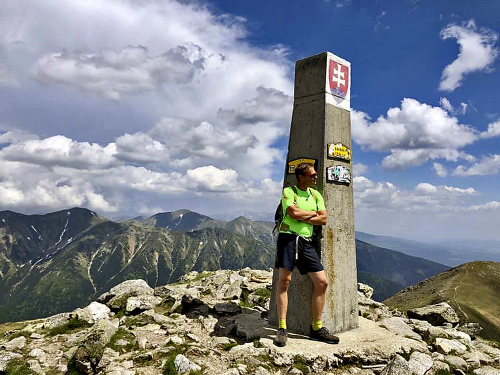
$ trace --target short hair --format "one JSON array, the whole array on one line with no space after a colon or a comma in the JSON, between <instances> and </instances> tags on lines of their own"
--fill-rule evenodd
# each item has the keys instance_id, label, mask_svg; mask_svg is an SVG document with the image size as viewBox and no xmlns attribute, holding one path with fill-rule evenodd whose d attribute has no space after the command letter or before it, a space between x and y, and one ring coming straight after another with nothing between
<instances>
[{"instance_id":1,"label":"short hair","mask_svg":"<svg viewBox=\"0 0 500 375\"><path fill-rule=\"evenodd\" d=\"M314 168L313 164L309 163L299 163L301 164L297 165L294 172L298 182L299 178L299 176L304 176L306 172L309 168Z\"/></svg>"}]
</instances>

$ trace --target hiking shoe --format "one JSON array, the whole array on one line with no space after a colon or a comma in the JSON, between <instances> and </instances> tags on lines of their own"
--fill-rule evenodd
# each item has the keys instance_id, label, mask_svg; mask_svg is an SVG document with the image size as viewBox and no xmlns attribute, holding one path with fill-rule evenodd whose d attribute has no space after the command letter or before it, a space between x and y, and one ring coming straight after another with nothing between
<instances>
[{"instance_id":1,"label":"hiking shoe","mask_svg":"<svg viewBox=\"0 0 500 375\"><path fill-rule=\"evenodd\" d=\"M336 344L339 343L339 338L329 333L328 329L325 327L323 327L317 330L313 330L311 325L310 332L310 339L312 340L324 342L332 344Z\"/></svg>"},{"instance_id":2,"label":"hiking shoe","mask_svg":"<svg viewBox=\"0 0 500 375\"><path fill-rule=\"evenodd\" d=\"M286 345L287 337L287 333L286 329L282 328L279 328L277 332L277 334L273 341L274 344L279 347L283 347Z\"/></svg>"}]
</instances>

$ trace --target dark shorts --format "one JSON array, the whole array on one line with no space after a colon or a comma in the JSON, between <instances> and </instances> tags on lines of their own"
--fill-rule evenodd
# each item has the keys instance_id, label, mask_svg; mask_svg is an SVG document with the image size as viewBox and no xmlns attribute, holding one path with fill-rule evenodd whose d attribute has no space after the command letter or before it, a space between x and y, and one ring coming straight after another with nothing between
<instances>
[{"instance_id":1,"label":"dark shorts","mask_svg":"<svg viewBox=\"0 0 500 375\"><path fill-rule=\"evenodd\" d=\"M279 233L277 243L277 251L275 265L276 268L284 268L292 272L296 265L301 275L304 275L311 272L318 272L324 270L320 260L320 258L313 245L312 241L299 237L298 242L298 260L296 253L296 240L297 236L293 234L283 233Z\"/></svg>"}]
</instances>

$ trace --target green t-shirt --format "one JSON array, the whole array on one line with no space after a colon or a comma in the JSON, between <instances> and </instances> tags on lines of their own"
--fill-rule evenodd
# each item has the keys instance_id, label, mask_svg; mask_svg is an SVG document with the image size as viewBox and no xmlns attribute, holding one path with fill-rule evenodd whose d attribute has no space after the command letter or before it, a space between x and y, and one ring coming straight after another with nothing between
<instances>
[{"instance_id":1,"label":"green t-shirt","mask_svg":"<svg viewBox=\"0 0 500 375\"><path fill-rule=\"evenodd\" d=\"M313 234L313 225L298 221L289 217L286 212L287 208L294 204L294 191L292 187L288 187L283 190L282 200L283 216L284 218L281 226L279 230L281 232L298 234L304 237L311 237ZM320 193L316 190L309 188L305 191L296 188L297 194L297 204L298 208L309 211L320 211L325 210L324 200Z\"/></svg>"}]
</instances>

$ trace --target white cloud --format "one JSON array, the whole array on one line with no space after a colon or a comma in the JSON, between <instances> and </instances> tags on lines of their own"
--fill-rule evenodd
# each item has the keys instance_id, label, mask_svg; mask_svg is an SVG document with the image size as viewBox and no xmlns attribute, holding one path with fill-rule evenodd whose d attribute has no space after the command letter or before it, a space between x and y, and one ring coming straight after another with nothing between
<instances>
[{"instance_id":1,"label":"white cloud","mask_svg":"<svg viewBox=\"0 0 500 375\"><path fill-rule=\"evenodd\" d=\"M488 126L488 127L487 131L483 132L481 132L480 137L483 138L489 138L496 137L500 136L500 121L495 121L497 122L490 123Z\"/></svg>"},{"instance_id":2,"label":"white cloud","mask_svg":"<svg viewBox=\"0 0 500 375\"><path fill-rule=\"evenodd\" d=\"M124 134L116 139L116 147L117 153L115 156L116 158L127 162L146 163L158 162L162 160L166 160L169 156L168 150L162 143L152 139L149 135L141 133L132 134Z\"/></svg>"},{"instance_id":3,"label":"white cloud","mask_svg":"<svg viewBox=\"0 0 500 375\"><path fill-rule=\"evenodd\" d=\"M468 106L468 104L462 102L460 105L460 108L455 108L451 103L446 97L441 97L440 99L440 103L441 107L451 114L454 115L460 114L463 115L467 112Z\"/></svg>"},{"instance_id":4,"label":"white cloud","mask_svg":"<svg viewBox=\"0 0 500 375\"><path fill-rule=\"evenodd\" d=\"M140 46L129 46L119 51L109 50L103 50L98 53L64 52L53 54L47 54L38 60L32 69L33 76L38 80L46 84L58 84L98 93L110 99L120 99L121 95L161 89L163 84L179 84L186 83L192 80L196 72L203 69L204 58L201 47L193 45L178 46L158 56L149 56L147 48Z\"/></svg>"},{"instance_id":5,"label":"white cloud","mask_svg":"<svg viewBox=\"0 0 500 375\"><path fill-rule=\"evenodd\" d=\"M450 24L440 32L441 38L444 40L451 38L457 39L457 42L460 46L460 51L457 59L444 69L439 87L441 91L452 91L461 86L463 78L467 74L478 71L488 71L498 55L498 49L494 45L498 38L498 34L486 28L478 29L475 24L474 20L470 20L466 24L460 25L454 24Z\"/></svg>"},{"instance_id":6,"label":"white cloud","mask_svg":"<svg viewBox=\"0 0 500 375\"><path fill-rule=\"evenodd\" d=\"M500 202L496 201L491 201L490 202L480 205L476 205L474 206L468 207L467 211L485 211L496 210L500 209Z\"/></svg>"},{"instance_id":7,"label":"white cloud","mask_svg":"<svg viewBox=\"0 0 500 375\"><path fill-rule=\"evenodd\" d=\"M211 191L224 192L234 191L238 188L237 180L238 176L235 170L228 169L222 170L210 165L193 169L187 171L186 176L187 185L193 187L197 190L211 192Z\"/></svg>"},{"instance_id":8,"label":"white cloud","mask_svg":"<svg viewBox=\"0 0 500 375\"><path fill-rule=\"evenodd\" d=\"M368 166L362 163L357 163L353 165L353 175L357 176L360 175L360 176L368 171Z\"/></svg>"},{"instance_id":9,"label":"white cloud","mask_svg":"<svg viewBox=\"0 0 500 375\"><path fill-rule=\"evenodd\" d=\"M462 165L457 167L452 174L456 176L464 176L487 175L492 175L500 173L500 155L495 154L488 157L483 157L481 161L473 165L468 168Z\"/></svg>"},{"instance_id":10,"label":"white cloud","mask_svg":"<svg viewBox=\"0 0 500 375\"><path fill-rule=\"evenodd\" d=\"M426 182L420 183L412 190L403 189L389 182L375 182L363 177L354 177L354 194L356 210L361 211L410 212L432 213L437 212L441 214L450 214L457 211L457 207L468 209L467 199L472 199L479 195L477 191L471 187L465 188L455 187L444 185L434 185Z\"/></svg>"},{"instance_id":11,"label":"white cloud","mask_svg":"<svg viewBox=\"0 0 500 375\"><path fill-rule=\"evenodd\" d=\"M461 158L472 160L471 156L457 150L477 140L476 130L466 125L461 125L455 117L451 117L444 109L421 103L414 99L405 98L402 102L401 108L390 108L385 117L382 116L372 123L366 113L356 111L352 111L352 132L354 141L358 144L374 151L390 151L391 155L385 157L382 164L384 168L394 170L401 170L411 166L420 166L429 160L441 158L455 161Z\"/></svg>"},{"instance_id":12,"label":"white cloud","mask_svg":"<svg viewBox=\"0 0 500 375\"><path fill-rule=\"evenodd\" d=\"M447 168L442 165L442 164L435 162L433 164L433 169L438 176L441 177L446 177L448 174Z\"/></svg>"},{"instance_id":13,"label":"white cloud","mask_svg":"<svg viewBox=\"0 0 500 375\"><path fill-rule=\"evenodd\" d=\"M64 166L78 169L101 168L109 168L120 163L113 157L116 152L116 148L114 144L103 147L96 143L78 142L61 135L47 138L41 140L35 139L31 139L17 143L12 144L4 148L0 152L0 158L5 160L25 162L40 165L49 166Z\"/></svg>"},{"instance_id":14,"label":"white cloud","mask_svg":"<svg viewBox=\"0 0 500 375\"><path fill-rule=\"evenodd\" d=\"M238 109L233 109L229 110L220 108L218 112L219 117L229 124L236 126L247 124L253 124L261 122L269 122L278 121L283 122L291 118L293 103L293 98L281 91L271 88L261 86L257 88L257 96L253 99L244 101Z\"/></svg>"}]
</instances>

